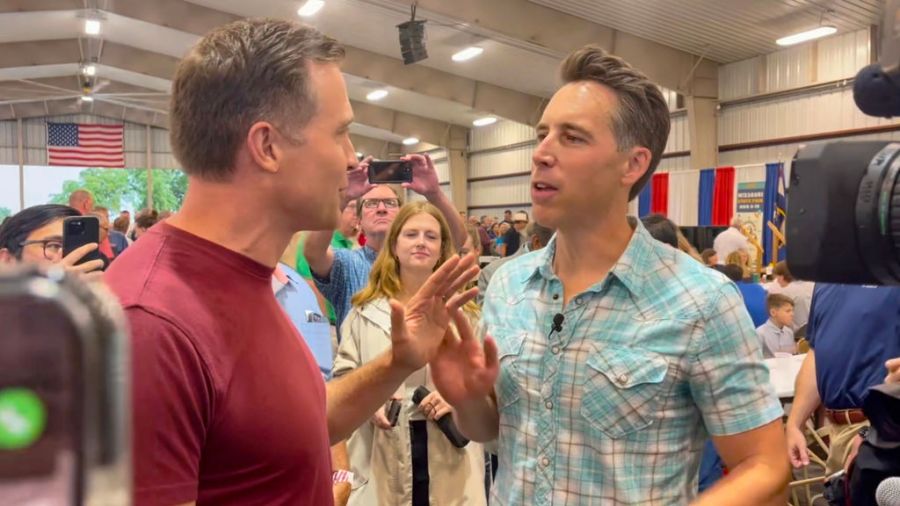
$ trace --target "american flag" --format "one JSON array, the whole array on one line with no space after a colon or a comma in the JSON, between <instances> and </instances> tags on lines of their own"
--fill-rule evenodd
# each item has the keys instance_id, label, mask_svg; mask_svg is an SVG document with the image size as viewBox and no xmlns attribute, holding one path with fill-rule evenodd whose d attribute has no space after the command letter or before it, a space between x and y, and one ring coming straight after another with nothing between
<instances>
[{"instance_id":1,"label":"american flag","mask_svg":"<svg viewBox=\"0 0 900 506\"><path fill-rule=\"evenodd\" d=\"M48 123L48 141L47 145L49 165L89 167L124 167L123 130L123 125L80 124L70 123Z\"/></svg>"}]
</instances>

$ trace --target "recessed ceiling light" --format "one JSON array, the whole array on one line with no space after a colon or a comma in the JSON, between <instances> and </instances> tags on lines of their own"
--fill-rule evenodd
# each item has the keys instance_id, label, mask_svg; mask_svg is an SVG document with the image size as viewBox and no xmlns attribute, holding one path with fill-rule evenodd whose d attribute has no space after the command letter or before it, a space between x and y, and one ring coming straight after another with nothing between
<instances>
[{"instance_id":1,"label":"recessed ceiling light","mask_svg":"<svg viewBox=\"0 0 900 506\"><path fill-rule=\"evenodd\" d=\"M95 76L96 74L96 66L92 64L83 67L82 71L84 75L89 76Z\"/></svg>"},{"instance_id":2,"label":"recessed ceiling light","mask_svg":"<svg viewBox=\"0 0 900 506\"><path fill-rule=\"evenodd\" d=\"M788 46L824 37L835 34L837 32L837 28L829 25L830 26L821 26L814 29L805 31L781 38L777 39L776 42L779 46Z\"/></svg>"},{"instance_id":3,"label":"recessed ceiling light","mask_svg":"<svg viewBox=\"0 0 900 506\"><path fill-rule=\"evenodd\" d=\"M304 17L309 17L315 15L324 5L324 0L308 0L305 4L299 8L297 12L299 16Z\"/></svg>"},{"instance_id":4,"label":"recessed ceiling light","mask_svg":"<svg viewBox=\"0 0 900 506\"><path fill-rule=\"evenodd\" d=\"M452 60L456 62L461 62L469 60L478 56L484 52L483 48L479 47L472 46L462 50L456 53L452 56Z\"/></svg>"},{"instance_id":5,"label":"recessed ceiling light","mask_svg":"<svg viewBox=\"0 0 900 506\"><path fill-rule=\"evenodd\" d=\"M388 91L384 89L378 89L380 90L375 90L371 92L366 95L367 100L372 101L376 101L380 100L384 98L388 95Z\"/></svg>"},{"instance_id":6,"label":"recessed ceiling light","mask_svg":"<svg viewBox=\"0 0 900 506\"><path fill-rule=\"evenodd\" d=\"M93 19L85 19L84 32L89 35L99 35L101 28L101 24L99 20Z\"/></svg>"},{"instance_id":7,"label":"recessed ceiling light","mask_svg":"<svg viewBox=\"0 0 900 506\"><path fill-rule=\"evenodd\" d=\"M358 150L355 154L357 158L361 160L363 157L363 153L359 151Z\"/></svg>"},{"instance_id":8,"label":"recessed ceiling light","mask_svg":"<svg viewBox=\"0 0 900 506\"><path fill-rule=\"evenodd\" d=\"M414 137L405 138L402 142L403 145L410 146L417 144L420 142L418 138Z\"/></svg>"},{"instance_id":9,"label":"recessed ceiling light","mask_svg":"<svg viewBox=\"0 0 900 506\"><path fill-rule=\"evenodd\" d=\"M479 118L473 121L473 125L477 127L486 126L493 124L497 122L497 118L492 116L485 117Z\"/></svg>"},{"instance_id":10,"label":"recessed ceiling light","mask_svg":"<svg viewBox=\"0 0 900 506\"><path fill-rule=\"evenodd\" d=\"M84 95L80 97L81 101L86 102L93 102L94 100L94 98L92 96L88 95Z\"/></svg>"}]
</instances>

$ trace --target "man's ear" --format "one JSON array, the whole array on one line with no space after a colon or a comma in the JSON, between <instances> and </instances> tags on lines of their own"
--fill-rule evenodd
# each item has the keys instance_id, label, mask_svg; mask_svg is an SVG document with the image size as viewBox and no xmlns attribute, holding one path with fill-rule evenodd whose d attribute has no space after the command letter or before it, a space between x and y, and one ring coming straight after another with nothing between
<instances>
[{"instance_id":1,"label":"man's ear","mask_svg":"<svg viewBox=\"0 0 900 506\"><path fill-rule=\"evenodd\" d=\"M0 264L11 264L16 263L16 259L7 248L0 248Z\"/></svg>"},{"instance_id":2,"label":"man's ear","mask_svg":"<svg viewBox=\"0 0 900 506\"><path fill-rule=\"evenodd\" d=\"M267 172L274 173L278 172L283 153L280 143L286 140L280 134L270 123L263 121L252 124L247 135L245 144L250 158L256 166Z\"/></svg>"},{"instance_id":3,"label":"man's ear","mask_svg":"<svg viewBox=\"0 0 900 506\"><path fill-rule=\"evenodd\" d=\"M622 176L622 183L626 186L631 187L642 178L649 168L652 157L650 150L644 147L636 146L630 149L625 170Z\"/></svg>"}]
</instances>

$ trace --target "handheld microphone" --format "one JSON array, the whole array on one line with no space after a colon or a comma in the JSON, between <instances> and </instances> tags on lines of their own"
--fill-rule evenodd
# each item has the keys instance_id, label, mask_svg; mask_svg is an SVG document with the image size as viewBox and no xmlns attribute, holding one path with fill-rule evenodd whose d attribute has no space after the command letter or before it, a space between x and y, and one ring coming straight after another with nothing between
<instances>
[{"instance_id":1,"label":"handheld microphone","mask_svg":"<svg viewBox=\"0 0 900 506\"><path fill-rule=\"evenodd\" d=\"M900 477L890 477L883 480L878 486L876 490L876 502L878 506L900 506Z\"/></svg>"},{"instance_id":2,"label":"handheld microphone","mask_svg":"<svg viewBox=\"0 0 900 506\"><path fill-rule=\"evenodd\" d=\"M562 331L562 325L564 321L564 315L560 313L554 314L551 331L560 332Z\"/></svg>"},{"instance_id":3,"label":"handheld microphone","mask_svg":"<svg viewBox=\"0 0 900 506\"><path fill-rule=\"evenodd\" d=\"M455 447L462 448L468 444L469 440L459 432L455 425L451 414L447 414L434 421L440 430ZM420 405L423 399L432 392L425 386L420 386L415 391L412 397L412 401L417 405Z\"/></svg>"}]
</instances>

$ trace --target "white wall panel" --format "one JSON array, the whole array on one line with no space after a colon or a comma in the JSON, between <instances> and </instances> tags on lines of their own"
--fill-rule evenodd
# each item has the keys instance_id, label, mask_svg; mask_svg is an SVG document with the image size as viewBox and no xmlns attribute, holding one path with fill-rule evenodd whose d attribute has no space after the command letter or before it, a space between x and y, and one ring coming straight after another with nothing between
<instances>
[{"instance_id":1,"label":"white wall panel","mask_svg":"<svg viewBox=\"0 0 900 506\"><path fill-rule=\"evenodd\" d=\"M526 171L530 170L531 166L531 159L534 148L533 146L524 146L507 150L477 154L473 154L469 160L469 177L472 178L501 175Z\"/></svg>"},{"instance_id":2,"label":"white wall panel","mask_svg":"<svg viewBox=\"0 0 900 506\"><path fill-rule=\"evenodd\" d=\"M410 190L406 190L405 202L410 202L423 201L428 200L423 196ZM448 198L452 200L452 193L449 181L448 183L441 183L440 187L442 191Z\"/></svg>"},{"instance_id":3,"label":"white wall panel","mask_svg":"<svg viewBox=\"0 0 900 506\"><path fill-rule=\"evenodd\" d=\"M812 84L854 77L858 70L869 63L871 52L870 33L867 28L823 39L772 53L767 55L731 63L719 66L719 100L729 100L790 89Z\"/></svg>"},{"instance_id":4,"label":"white wall panel","mask_svg":"<svg viewBox=\"0 0 900 506\"><path fill-rule=\"evenodd\" d=\"M514 144L527 141L534 140L535 136L533 126L501 119L494 124L484 127L478 127L470 129L470 151L476 151Z\"/></svg>"},{"instance_id":5,"label":"white wall panel","mask_svg":"<svg viewBox=\"0 0 900 506\"><path fill-rule=\"evenodd\" d=\"M784 137L811 134L900 123L900 119L888 119L868 117L858 110L853 100L852 88L847 87L829 91L825 91L798 97L794 96L783 97L765 101L723 107L718 124L719 145L759 141Z\"/></svg>"},{"instance_id":6,"label":"white wall panel","mask_svg":"<svg viewBox=\"0 0 900 506\"><path fill-rule=\"evenodd\" d=\"M853 77L863 67L870 63L871 46L869 30L860 30L822 39L818 44L817 70L819 83Z\"/></svg>"},{"instance_id":7,"label":"white wall panel","mask_svg":"<svg viewBox=\"0 0 900 506\"><path fill-rule=\"evenodd\" d=\"M749 149L724 152L719 154L720 166L758 164L777 162L783 162L787 169L790 165L792 160L800 145L799 143L792 143ZM834 139L832 141L848 141L887 140L900 142L900 131L894 131L874 134Z\"/></svg>"},{"instance_id":8,"label":"white wall panel","mask_svg":"<svg viewBox=\"0 0 900 506\"><path fill-rule=\"evenodd\" d=\"M526 203L531 201L530 190L530 176L519 176L515 177L468 183L468 206L490 206L520 203Z\"/></svg>"},{"instance_id":9,"label":"white wall panel","mask_svg":"<svg viewBox=\"0 0 900 506\"><path fill-rule=\"evenodd\" d=\"M469 213L479 217L484 216L490 216L496 218L500 221L503 221L504 211L508 209L512 211L513 213L521 211L528 213L529 217L533 220L532 206L523 206L525 207L517 206L504 207L504 206L474 209Z\"/></svg>"},{"instance_id":10,"label":"white wall panel","mask_svg":"<svg viewBox=\"0 0 900 506\"><path fill-rule=\"evenodd\" d=\"M812 66L813 44L803 44L798 46L776 52L766 55L766 92L772 92L790 89L812 84L815 80Z\"/></svg>"},{"instance_id":11,"label":"white wall panel","mask_svg":"<svg viewBox=\"0 0 900 506\"><path fill-rule=\"evenodd\" d=\"M180 169L181 165L175 158L172 153L164 152L155 152L152 154L153 168Z\"/></svg>"},{"instance_id":12,"label":"white wall panel","mask_svg":"<svg viewBox=\"0 0 900 506\"><path fill-rule=\"evenodd\" d=\"M690 134L688 118L687 114L677 114L672 116L670 122L670 132L664 152L678 152L690 150Z\"/></svg>"},{"instance_id":13,"label":"white wall panel","mask_svg":"<svg viewBox=\"0 0 900 506\"><path fill-rule=\"evenodd\" d=\"M699 171L685 171L681 172L674 172L669 174L669 185L667 217L680 226L696 226L698 221L699 175Z\"/></svg>"},{"instance_id":14,"label":"white wall panel","mask_svg":"<svg viewBox=\"0 0 900 506\"><path fill-rule=\"evenodd\" d=\"M760 72L763 67L763 57L758 57L719 66L719 86L719 100L727 100L755 95L759 93Z\"/></svg>"},{"instance_id":15,"label":"white wall panel","mask_svg":"<svg viewBox=\"0 0 900 506\"><path fill-rule=\"evenodd\" d=\"M690 160L690 156L681 156L679 157L665 158L661 160L657 168L656 172L677 172L691 170Z\"/></svg>"}]
</instances>

